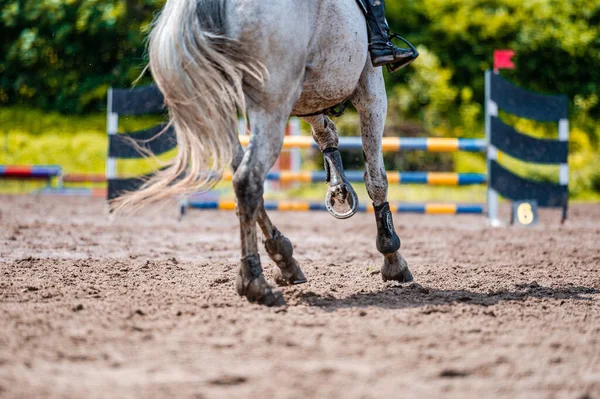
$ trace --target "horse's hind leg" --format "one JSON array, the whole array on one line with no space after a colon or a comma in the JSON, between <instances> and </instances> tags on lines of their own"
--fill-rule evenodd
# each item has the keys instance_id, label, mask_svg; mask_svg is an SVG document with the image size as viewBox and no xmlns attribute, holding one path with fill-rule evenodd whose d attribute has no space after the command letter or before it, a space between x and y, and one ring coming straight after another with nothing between
<instances>
[{"instance_id":1,"label":"horse's hind leg","mask_svg":"<svg viewBox=\"0 0 600 399\"><path fill-rule=\"evenodd\" d=\"M368 194L373 201L377 226L377 238L376 243L378 251L384 255L384 264L382 268L382 274L384 281L393 280L403 282L411 282L413 278L404 259L399 252L401 244L400 240L394 229L392 214L387 200L388 184L383 160L382 147L382 139L387 110L387 103L385 87L380 68L375 69L368 65L363 73L356 92L351 100L359 112L364 155L366 164L365 179Z\"/></svg>"},{"instance_id":2,"label":"horse's hind leg","mask_svg":"<svg viewBox=\"0 0 600 399\"><path fill-rule=\"evenodd\" d=\"M276 264L278 268L274 272L274 277L277 284L283 286L306 283L306 279L299 265L293 256L293 246L289 239L284 236L274 225L270 219L263 206L261 206L258 212L257 219L265 238L264 244L266 250L270 257ZM237 149L231 165L234 172L237 170L242 161L244 156L244 151L240 144Z\"/></svg>"},{"instance_id":3,"label":"horse's hind leg","mask_svg":"<svg viewBox=\"0 0 600 399\"><path fill-rule=\"evenodd\" d=\"M233 186L237 197L241 234L242 258L236 282L237 293L253 302L273 306L285 304L281 292L272 288L265 280L258 253L257 234L256 227L259 217L264 208L263 194L264 190L264 182L268 172L278 157L283 144L285 126L290 112L268 113L261 109L248 111L252 133L248 147L233 177ZM282 264L283 258L282 254L287 256L288 260L293 259L290 242L274 233L272 225L263 218L261 224L270 230L273 256ZM301 273L291 268L298 265L294 262L290 265L284 265L287 272L285 277L292 279L296 276L302 280ZM278 259L278 254L282 259Z\"/></svg>"},{"instance_id":4,"label":"horse's hind leg","mask_svg":"<svg viewBox=\"0 0 600 399\"><path fill-rule=\"evenodd\" d=\"M335 217L339 219L347 219L354 215L358 208L358 198L350 183L345 176L341 157L338 147L339 142L337 130L333 122L327 117L323 115L317 115L303 118L307 123L311 124L313 137L323 154L325 163L325 167L327 174L327 183L329 183L329 188L326 199L327 210Z\"/></svg>"}]
</instances>

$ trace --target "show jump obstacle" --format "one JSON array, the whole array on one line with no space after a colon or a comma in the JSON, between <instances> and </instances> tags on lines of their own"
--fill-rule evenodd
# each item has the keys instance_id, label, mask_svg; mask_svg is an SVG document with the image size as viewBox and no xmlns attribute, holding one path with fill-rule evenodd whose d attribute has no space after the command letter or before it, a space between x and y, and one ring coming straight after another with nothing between
<instances>
[{"instance_id":1,"label":"show jump obstacle","mask_svg":"<svg viewBox=\"0 0 600 399\"><path fill-rule=\"evenodd\" d=\"M66 183L72 184L91 183L102 183L106 182L105 175L73 174L65 174L61 166L55 165L0 165L0 180L33 181L46 181L46 187L37 190L33 193L45 195L76 196L83 196L106 197L106 190L101 188L71 187L64 187Z\"/></svg>"},{"instance_id":2,"label":"show jump obstacle","mask_svg":"<svg viewBox=\"0 0 600 399\"><path fill-rule=\"evenodd\" d=\"M383 152L409 151L448 152L487 152L488 164L487 174L432 173L407 173L392 171L388 173L388 182L394 184L462 185L488 183L487 205L487 214L492 224L498 220L498 195L513 201L536 201L540 207L558 207L563 209L563 221L567 218L569 173L568 162L568 139L567 98L563 96L549 96L526 91L490 71L486 75L486 139L440 138L383 138ZM110 89L108 96L108 116L109 154L107 162L108 200L115 198L122 192L136 190L144 183L144 177L120 177L117 172L117 160L143 158L142 152L132 144L132 140L145 150L160 155L175 148L177 144L173 129L169 128L160 135L166 125L158 125L142 131L130 133L118 133L119 116L130 116L164 112L163 97L156 87L148 86L134 89ZM560 165L559 184L524 179L497 163L499 151L528 163ZM502 121L497 114L499 110L521 117L542 122L555 121L559 127L559 140L537 139L519 132ZM440 213L448 214L469 213L485 213L485 206L477 204L462 205L454 204L393 204L392 209L396 212ZM272 171L267 177L268 181L284 183L295 182L302 183L325 182L325 171L296 171ZM306 202L265 202L266 209L285 211L326 211L325 204ZM293 135L285 137L283 149L319 149L311 137ZM233 210L236 204L226 201L188 201L187 206L197 209ZM360 137L340 137L339 150L362 150L362 143ZM363 171L347 171L346 175L351 182L363 182ZM249 140L242 125L240 139L242 145L247 145ZM372 210L370 205L360 207L359 211L367 212ZM232 175L226 172L223 179L230 180Z\"/></svg>"},{"instance_id":3,"label":"show jump obstacle","mask_svg":"<svg viewBox=\"0 0 600 399\"><path fill-rule=\"evenodd\" d=\"M0 179L21 180L28 180L47 181L49 185L51 181L54 177L60 179L62 175L62 168L59 166L49 165L51 166L34 165L30 166L4 165L0 165Z\"/></svg>"},{"instance_id":4,"label":"show jump obstacle","mask_svg":"<svg viewBox=\"0 0 600 399\"><path fill-rule=\"evenodd\" d=\"M107 121L107 130L109 143L106 172L108 187L107 198L111 200L119 196L121 192L137 190L143 183L143 177L129 178L120 178L117 174L117 159L139 159L144 158L143 152L131 144L134 142L140 147L158 156L176 148L177 144L174 129L162 124L137 132L119 134L119 116L137 116L147 114L156 114L165 112L163 96L156 86L147 86L128 90L109 89L108 96ZM162 135L158 134L167 129Z\"/></svg>"},{"instance_id":5,"label":"show jump obstacle","mask_svg":"<svg viewBox=\"0 0 600 399\"><path fill-rule=\"evenodd\" d=\"M566 96L543 95L524 90L514 85L497 74L487 71L485 76L486 80L486 99L485 128L486 132L488 168L488 193L487 200L489 220L493 223L498 220L498 195L513 201L529 200L537 202L540 207L562 208L562 223L566 220L568 211L569 177L568 154L569 131L568 112L568 100ZM498 155L499 151L524 162L538 164L559 165L559 183L541 182L523 178L506 169L498 163ZM514 128L504 123L499 117L499 110L519 117L541 122L554 122L558 124L558 140L539 139L520 133Z\"/></svg>"}]
</instances>

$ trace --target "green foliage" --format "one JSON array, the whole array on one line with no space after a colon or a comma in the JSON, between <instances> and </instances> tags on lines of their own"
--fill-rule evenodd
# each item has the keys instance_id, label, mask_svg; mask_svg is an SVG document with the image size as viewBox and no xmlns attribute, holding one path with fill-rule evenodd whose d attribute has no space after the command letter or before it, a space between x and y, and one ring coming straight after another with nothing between
<instances>
[{"instance_id":1,"label":"green foliage","mask_svg":"<svg viewBox=\"0 0 600 399\"><path fill-rule=\"evenodd\" d=\"M438 125L437 116L451 113L449 120L455 126L476 119L481 109L471 105L483 103L483 71L491 67L493 49L510 48L517 51L517 71L507 72L510 78L536 91L566 93L572 100L574 115L600 117L600 103L598 99L600 80L596 72L600 66L600 0L541 0L524 2L520 0L409 0L401 2L387 0L388 18L393 27L419 45L422 52L421 58L410 71L392 75L389 80L391 86L405 86L396 93L410 93L410 99L403 100L400 110L414 118L424 114L427 124ZM145 66L144 43L153 16L165 0L0 0L0 26L3 38L0 56L0 104L21 103L68 113L102 109L107 86L129 86ZM413 82L415 74L420 85ZM441 83L445 89L437 87Z\"/></svg>"},{"instance_id":2,"label":"green foliage","mask_svg":"<svg viewBox=\"0 0 600 399\"><path fill-rule=\"evenodd\" d=\"M572 192L576 197L590 191L599 192L600 160L598 155L600 142L600 125L596 122L600 115L600 76L597 72L600 68L600 0L540 0L532 1L512 0L414 0L403 2L387 1L388 17L393 28L418 44L421 57L405 72L389 76L390 110L387 133L407 135L401 123L411 125L418 121L424 125L427 135L457 137L481 137L483 133L484 72L492 67L492 54L495 49L511 49L516 51L516 70L501 72L517 84L538 92L567 94L570 100L572 140L570 160L572 167ZM549 126L506 117L521 130L542 137L556 137L556 124ZM469 154L456 154L454 158L456 169L463 171L470 165L482 165L481 159ZM524 175L546 177L550 175L522 165L512 165Z\"/></svg>"},{"instance_id":3,"label":"green foliage","mask_svg":"<svg viewBox=\"0 0 600 399\"><path fill-rule=\"evenodd\" d=\"M3 38L0 56L0 104L26 104L67 113L78 113L102 107L108 86L129 86L145 66L144 51L144 42L153 13L162 4L164 0L3 0L0 4L0 26Z\"/></svg>"},{"instance_id":4,"label":"green foliage","mask_svg":"<svg viewBox=\"0 0 600 399\"><path fill-rule=\"evenodd\" d=\"M512 49L516 51L516 71L502 71L509 78L524 87L541 92L567 94L571 100L571 114L574 125L583 127L593 143L597 143L600 132L595 121L600 115L600 76L597 72L600 68L600 0L542 0L532 1L512 0L414 0L405 2L387 1L390 22L396 30L402 33L426 50L424 54L407 73L392 75L389 84L397 87L393 93L409 97L401 101L403 105L394 109L409 118L424 116L426 122L433 127L439 126L439 122L430 116L442 115L452 126L473 129L480 125L484 90L484 70L492 68L492 54L495 49ZM427 92L445 101L452 98L447 96L453 90L459 92L450 108L451 115L445 115L448 105L431 100L431 96L415 95ZM459 135L471 135L468 131L458 131ZM441 86L428 88L422 86Z\"/></svg>"},{"instance_id":5,"label":"green foliage","mask_svg":"<svg viewBox=\"0 0 600 399\"><path fill-rule=\"evenodd\" d=\"M420 55L418 67L414 71L410 79L406 84L398 85L392 89L391 108L403 115L411 115L417 117L428 131L442 130L450 122L454 107L459 95L459 89L452 85L451 81L453 74L451 70L440 65L440 60L424 46L418 46Z\"/></svg>"}]
</instances>

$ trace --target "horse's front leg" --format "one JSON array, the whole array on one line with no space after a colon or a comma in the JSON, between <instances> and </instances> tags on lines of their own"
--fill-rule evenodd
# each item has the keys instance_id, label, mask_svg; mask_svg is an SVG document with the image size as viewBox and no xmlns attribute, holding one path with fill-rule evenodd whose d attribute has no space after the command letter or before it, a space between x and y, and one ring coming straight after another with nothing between
<instances>
[{"instance_id":1,"label":"horse's front leg","mask_svg":"<svg viewBox=\"0 0 600 399\"><path fill-rule=\"evenodd\" d=\"M359 85L352 101L359 113L361 126L361 133L366 166L365 177L366 187L374 206L377 228L377 235L376 244L378 251L384 255L384 263L382 269L382 274L384 281L393 280L401 282L409 282L413 280L406 261L400 254L401 241L394 229L393 219L389 204L387 201L388 185L383 159L382 146L382 140L387 110L387 103L386 92L381 68L372 68L369 64L363 73Z\"/></svg>"},{"instance_id":2,"label":"horse's front leg","mask_svg":"<svg viewBox=\"0 0 600 399\"><path fill-rule=\"evenodd\" d=\"M274 277L277 284L281 286L285 286L306 283L307 281L298 263L293 256L293 246L289 239L282 234L271 221L264 207L263 205L259 207L257 219L265 238L264 243L265 248L270 258L276 263L277 267L274 271ZM231 166L235 173L243 161L244 155L244 151L241 145L237 145Z\"/></svg>"},{"instance_id":3,"label":"horse's front leg","mask_svg":"<svg viewBox=\"0 0 600 399\"><path fill-rule=\"evenodd\" d=\"M319 146L323 154L329 188L326 198L326 206L331 215L339 219L347 219L354 215L357 211L359 202L358 197L344 173L342 161L338 146L339 142L337 130L333 122L327 117L323 115L302 118L311 125L313 137Z\"/></svg>"}]
</instances>

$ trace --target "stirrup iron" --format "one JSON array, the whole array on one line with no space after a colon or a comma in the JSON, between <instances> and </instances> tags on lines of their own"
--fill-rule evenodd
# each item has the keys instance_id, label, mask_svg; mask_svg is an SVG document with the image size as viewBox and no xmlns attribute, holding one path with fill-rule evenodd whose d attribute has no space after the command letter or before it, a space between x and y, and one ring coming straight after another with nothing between
<instances>
[{"instance_id":1,"label":"stirrup iron","mask_svg":"<svg viewBox=\"0 0 600 399\"><path fill-rule=\"evenodd\" d=\"M414 55L413 59L408 62L404 63L392 63L386 65L388 72L393 73L409 65L418 58L419 54L417 50L413 44L406 39L401 36L397 34L390 34L388 40L391 42L392 39L398 39L404 42L412 51Z\"/></svg>"}]
</instances>

